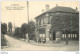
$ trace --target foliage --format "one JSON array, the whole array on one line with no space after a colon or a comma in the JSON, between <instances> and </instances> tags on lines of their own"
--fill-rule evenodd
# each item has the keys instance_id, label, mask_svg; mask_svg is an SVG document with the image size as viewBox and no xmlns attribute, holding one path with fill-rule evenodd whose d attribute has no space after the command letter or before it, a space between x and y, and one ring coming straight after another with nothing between
<instances>
[{"instance_id":1,"label":"foliage","mask_svg":"<svg viewBox=\"0 0 80 54\"><path fill-rule=\"evenodd\" d=\"M28 31L28 25L25 23L21 25L21 30L23 34L26 34Z\"/></svg>"},{"instance_id":2,"label":"foliage","mask_svg":"<svg viewBox=\"0 0 80 54\"><path fill-rule=\"evenodd\" d=\"M11 32L12 32L12 23L10 21L8 24L8 31Z\"/></svg>"},{"instance_id":3,"label":"foliage","mask_svg":"<svg viewBox=\"0 0 80 54\"><path fill-rule=\"evenodd\" d=\"M30 21L29 24L24 23L24 24L21 25L21 28L18 27L15 29L14 36L18 38L24 38L25 39L26 38L26 34L28 34L29 39L32 40L35 38L35 23L32 21Z\"/></svg>"},{"instance_id":4,"label":"foliage","mask_svg":"<svg viewBox=\"0 0 80 54\"><path fill-rule=\"evenodd\" d=\"M7 44L6 39L5 39L3 34L1 32L1 46L6 46Z\"/></svg>"},{"instance_id":5,"label":"foliage","mask_svg":"<svg viewBox=\"0 0 80 54\"><path fill-rule=\"evenodd\" d=\"M28 30L29 28L28 32L30 33L33 33L35 30L35 23L32 21L30 21L28 25Z\"/></svg>"},{"instance_id":6,"label":"foliage","mask_svg":"<svg viewBox=\"0 0 80 54\"><path fill-rule=\"evenodd\" d=\"M23 35L24 40L26 37L27 32L28 34L28 24L25 23L21 25L21 31Z\"/></svg>"},{"instance_id":7,"label":"foliage","mask_svg":"<svg viewBox=\"0 0 80 54\"><path fill-rule=\"evenodd\" d=\"M29 39L32 39L30 40L34 39L35 35L34 31L35 33L35 23L32 21L30 21L28 25L28 27Z\"/></svg>"},{"instance_id":8,"label":"foliage","mask_svg":"<svg viewBox=\"0 0 80 54\"><path fill-rule=\"evenodd\" d=\"M79 27L79 14L67 14L63 13L61 14L57 14L53 15L51 21L52 29L54 32L57 31L61 30L74 31L78 31Z\"/></svg>"},{"instance_id":9,"label":"foliage","mask_svg":"<svg viewBox=\"0 0 80 54\"><path fill-rule=\"evenodd\" d=\"M22 35L21 28L18 27L15 29L14 36L18 38L22 38Z\"/></svg>"},{"instance_id":10,"label":"foliage","mask_svg":"<svg viewBox=\"0 0 80 54\"><path fill-rule=\"evenodd\" d=\"M7 24L6 23L2 23L1 26L1 32L2 34L6 34L7 32Z\"/></svg>"}]
</instances>

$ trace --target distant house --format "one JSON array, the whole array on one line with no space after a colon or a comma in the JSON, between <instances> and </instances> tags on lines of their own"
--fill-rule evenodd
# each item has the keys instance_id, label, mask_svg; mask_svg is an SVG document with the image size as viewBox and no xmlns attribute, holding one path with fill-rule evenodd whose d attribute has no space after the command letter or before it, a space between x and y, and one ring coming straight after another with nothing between
<instances>
[{"instance_id":1,"label":"distant house","mask_svg":"<svg viewBox=\"0 0 80 54\"><path fill-rule=\"evenodd\" d=\"M53 36L55 35L53 34L51 35L50 31L51 33L51 18L54 18L51 16L54 16L58 14L67 14L72 15L73 13L73 15L75 14L79 15L79 11L78 13L77 8L75 9L69 8L71 7L66 7L58 6L58 5L55 7L51 9L49 9L49 5L46 5L46 12L44 12L40 15L35 18L36 20L36 28L35 32L36 30L36 35L38 40L41 39L41 40L46 39L46 41L55 40L57 38ZM77 37L77 34L72 35L75 36ZM52 35L53 37L54 38L51 37ZM63 35L64 39L66 36L64 37ZM72 36L71 35L71 37L72 37Z\"/></svg>"}]
</instances>

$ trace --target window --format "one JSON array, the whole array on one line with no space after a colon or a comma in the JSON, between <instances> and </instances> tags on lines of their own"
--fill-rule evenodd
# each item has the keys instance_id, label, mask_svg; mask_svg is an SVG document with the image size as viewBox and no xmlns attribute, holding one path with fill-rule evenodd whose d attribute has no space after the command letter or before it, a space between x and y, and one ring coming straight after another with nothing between
<instances>
[{"instance_id":1,"label":"window","mask_svg":"<svg viewBox=\"0 0 80 54\"><path fill-rule=\"evenodd\" d=\"M50 24L50 17L48 17L48 24Z\"/></svg>"},{"instance_id":2,"label":"window","mask_svg":"<svg viewBox=\"0 0 80 54\"><path fill-rule=\"evenodd\" d=\"M38 27L38 20L36 20L36 24Z\"/></svg>"},{"instance_id":3,"label":"window","mask_svg":"<svg viewBox=\"0 0 80 54\"><path fill-rule=\"evenodd\" d=\"M43 18L43 26L44 24L44 16Z\"/></svg>"},{"instance_id":4,"label":"window","mask_svg":"<svg viewBox=\"0 0 80 54\"><path fill-rule=\"evenodd\" d=\"M49 16L49 14L46 14L46 16Z\"/></svg>"},{"instance_id":5,"label":"window","mask_svg":"<svg viewBox=\"0 0 80 54\"><path fill-rule=\"evenodd\" d=\"M41 17L39 20L39 25L41 25Z\"/></svg>"},{"instance_id":6,"label":"window","mask_svg":"<svg viewBox=\"0 0 80 54\"><path fill-rule=\"evenodd\" d=\"M45 24L45 16L43 19L43 24Z\"/></svg>"},{"instance_id":7,"label":"window","mask_svg":"<svg viewBox=\"0 0 80 54\"><path fill-rule=\"evenodd\" d=\"M40 28L39 30L39 34L45 34L45 28Z\"/></svg>"},{"instance_id":8,"label":"window","mask_svg":"<svg viewBox=\"0 0 80 54\"><path fill-rule=\"evenodd\" d=\"M52 16L49 16L48 19L48 24L50 24Z\"/></svg>"}]
</instances>

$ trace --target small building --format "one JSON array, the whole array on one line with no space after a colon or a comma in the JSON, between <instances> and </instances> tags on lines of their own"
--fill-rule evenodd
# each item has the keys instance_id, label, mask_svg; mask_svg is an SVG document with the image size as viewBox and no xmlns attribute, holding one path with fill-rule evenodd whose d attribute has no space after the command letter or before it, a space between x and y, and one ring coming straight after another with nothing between
<instances>
[{"instance_id":1,"label":"small building","mask_svg":"<svg viewBox=\"0 0 80 54\"><path fill-rule=\"evenodd\" d=\"M51 33L51 29L52 31L51 26L51 20L53 17L51 16L54 16L58 14L67 14L71 15L74 14L72 15L77 14L79 15L79 13L76 7L76 9L73 9L69 7L64 7L56 5L57 6L51 9L49 9L49 5L46 5L46 11L41 14L35 18L36 20L36 28L35 33L36 31L37 40L40 40L38 39L43 40L49 41L52 40L56 40L56 39L55 35ZM65 39L66 35L65 37L62 35ZM53 39L52 37L53 35ZM75 33L75 35L76 35L76 34Z\"/></svg>"}]
</instances>

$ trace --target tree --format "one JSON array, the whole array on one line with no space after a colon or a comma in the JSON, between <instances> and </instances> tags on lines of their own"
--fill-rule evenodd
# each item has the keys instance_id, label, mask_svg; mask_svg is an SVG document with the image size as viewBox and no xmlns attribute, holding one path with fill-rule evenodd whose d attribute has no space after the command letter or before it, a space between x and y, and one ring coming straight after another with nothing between
<instances>
[{"instance_id":1,"label":"tree","mask_svg":"<svg viewBox=\"0 0 80 54\"><path fill-rule=\"evenodd\" d=\"M30 21L28 25L28 29L29 39L33 40L35 36L35 23L32 21Z\"/></svg>"},{"instance_id":2,"label":"tree","mask_svg":"<svg viewBox=\"0 0 80 54\"><path fill-rule=\"evenodd\" d=\"M21 31L24 37L25 40L26 36L25 34L29 33L28 32L28 24L25 23L21 25Z\"/></svg>"},{"instance_id":3,"label":"tree","mask_svg":"<svg viewBox=\"0 0 80 54\"><path fill-rule=\"evenodd\" d=\"M22 35L21 28L18 27L15 29L14 36L18 38L22 38Z\"/></svg>"},{"instance_id":4,"label":"tree","mask_svg":"<svg viewBox=\"0 0 80 54\"><path fill-rule=\"evenodd\" d=\"M4 36L7 32L7 24L5 23L1 23L1 35L3 40L4 40Z\"/></svg>"},{"instance_id":5,"label":"tree","mask_svg":"<svg viewBox=\"0 0 80 54\"><path fill-rule=\"evenodd\" d=\"M12 23L10 21L8 24L8 32L12 32Z\"/></svg>"},{"instance_id":6,"label":"tree","mask_svg":"<svg viewBox=\"0 0 80 54\"><path fill-rule=\"evenodd\" d=\"M2 23L1 26L1 32L3 35L7 33L7 24L6 23Z\"/></svg>"}]
</instances>

